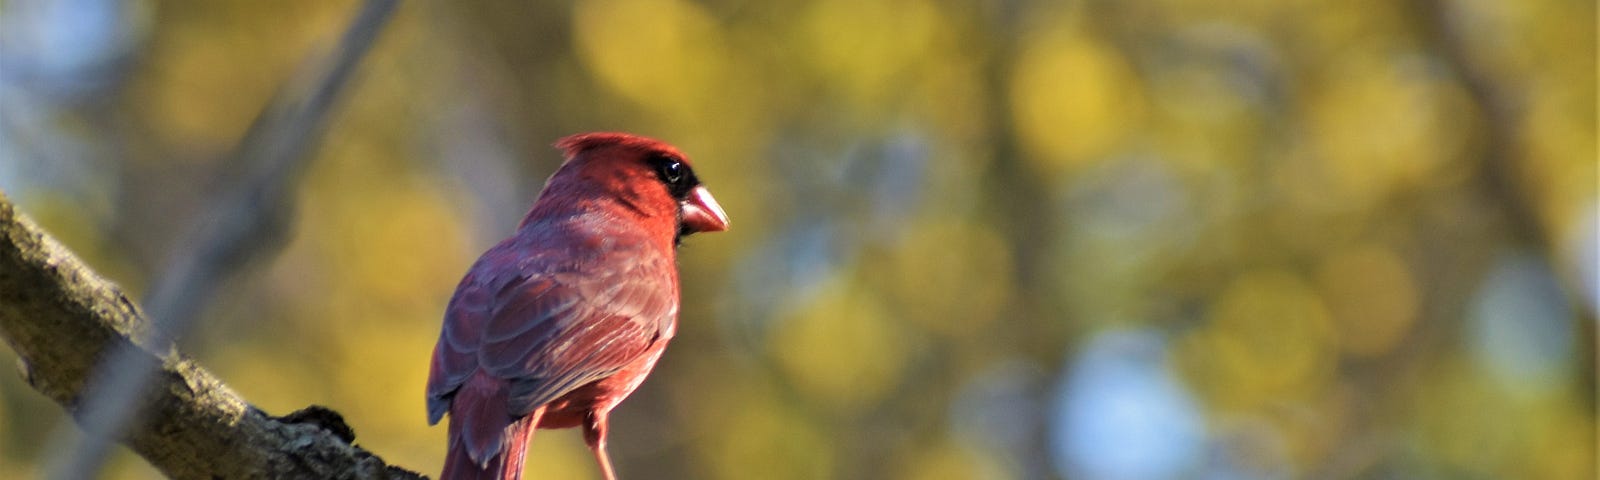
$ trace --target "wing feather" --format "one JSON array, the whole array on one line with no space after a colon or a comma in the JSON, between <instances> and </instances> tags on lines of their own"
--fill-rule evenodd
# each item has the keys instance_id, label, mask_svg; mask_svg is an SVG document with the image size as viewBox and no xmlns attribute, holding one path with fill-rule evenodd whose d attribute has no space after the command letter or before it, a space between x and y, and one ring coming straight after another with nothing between
<instances>
[{"instance_id":1,"label":"wing feather","mask_svg":"<svg viewBox=\"0 0 1600 480\"><path fill-rule=\"evenodd\" d=\"M589 383L611 375L649 351L654 342L671 335L669 328L677 309L676 273L670 254L656 254L643 247L624 248L640 242L601 241L610 248L583 256L575 263L570 255L557 262L554 255L511 256L515 249L528 247L507 242L486 253L463 280L447 310L440 341L435 350L428 390L430 422L436 422L448 409L451 397L475 371L482 370L508 386L507 412L519 416ZM492 275L493 270L516 264L517 275Z\"/></svg>"}]
</instances>

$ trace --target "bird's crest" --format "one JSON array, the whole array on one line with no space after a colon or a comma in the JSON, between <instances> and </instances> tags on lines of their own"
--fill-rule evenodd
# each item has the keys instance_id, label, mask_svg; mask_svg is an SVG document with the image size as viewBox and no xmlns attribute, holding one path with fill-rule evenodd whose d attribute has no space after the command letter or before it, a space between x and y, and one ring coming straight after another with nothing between
<instances>
[{"instance_id":1,"label":"bird's crest","mask_svg":"<svg viewBox=\"0 0 1600 480\"><path fill-rule=\"evenodd\" d=\"M563 150L565 157L570 158L581 152L608 146L619 146L658 151L668 153L680 159L687 158L683 154L670 144L654 139L625 133L611 132L597 132L572 135L562 138L553 145Z\"/></svg>"}]
</instances>

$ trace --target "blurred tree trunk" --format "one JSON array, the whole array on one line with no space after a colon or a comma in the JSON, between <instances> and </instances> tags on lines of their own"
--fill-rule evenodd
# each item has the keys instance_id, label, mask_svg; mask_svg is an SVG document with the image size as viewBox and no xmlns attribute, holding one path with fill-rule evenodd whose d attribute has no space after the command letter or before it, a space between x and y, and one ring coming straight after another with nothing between
<instances>
[{"instance_id":1,"label":"blurred tree trunk","mask_svg":"<svg viewBox=\"0 0 1600 480\"><path fill-rule=\"evenodd\" d=\"M1029 6L1018 2L998 2L981 11L974 29L992 40L983 51L981 69L982 89L986 104L985 135L992 161L988 171L984 172L990 204L986 205L998 231L1012 252L1011 270L1018 300L1007 307L1003 317L1022 320L1027 325L1008 324L993 332L991 344L1020 346L1024 357L1038 365L1058 365L1075 338L1071 322L1050 311L1048 304L1058 290L1049 278L1050 250L1065 227L1058 222L1040 220L1060 218L1045 178L1029 168L1018 145L1010 85L1020 48L1023 15ZM1050 436L1046 420L1051 414L1050 387L1036 384L1032 404L1038 409L1022 415L1037 419L1032 430L1021 435L1029 440L1028 451L1012 452L1021 469L1019 479L1059 478L1051 465Z\"/></svg>"}]
</instances>

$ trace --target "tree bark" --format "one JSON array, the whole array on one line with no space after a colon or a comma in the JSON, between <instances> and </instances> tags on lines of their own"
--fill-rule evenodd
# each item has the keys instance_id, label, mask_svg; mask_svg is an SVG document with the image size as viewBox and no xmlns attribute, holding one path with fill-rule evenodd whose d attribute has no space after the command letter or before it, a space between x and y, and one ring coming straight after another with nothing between
<instances>
[{"instance_id":1,"label":"tree bark","mask_svg":"<svg viewBox=\"0 0 1600 480\"><path fill-rule=\"evenodd\" d=\"M119 439L169 477L181 479L321 478L334 479L426 478L419 474L389 465L376 456L352 444L354 434L335 411L314 406L283 417L272 417L253 407L205 369L178 354L171 345L147 345L139 338L147 322L141 311L115 284L97 275L19 211L0 192L0 336L18 354L26 382L74 414L96 366L103 356L133 342L147 361L161 366L140 396L142 408L136 422ZM88 431L97 426L79 424Z\"/></svg>"}]
</instances>

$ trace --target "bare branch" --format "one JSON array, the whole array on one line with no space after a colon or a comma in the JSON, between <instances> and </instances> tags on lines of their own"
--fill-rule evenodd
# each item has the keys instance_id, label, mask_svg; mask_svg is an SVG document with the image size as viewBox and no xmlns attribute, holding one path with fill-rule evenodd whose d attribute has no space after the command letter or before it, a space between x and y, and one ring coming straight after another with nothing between
<instances>
[{"instance_id":1,"label":"bare branch","mask_svg":"<svg viewBox=\"0 0 1600 480\"><path fill-rule=\"evenodd\" d=\"M271 417L251 406L210 373L167 348L153 348L135 341L133 333L145 320L139 308L112 283L98 276L0 195L0 335L22 359L23 375L34 388L75 413L95 366L107 353L119 350L137 352L141 361L160 366L134 401L147 406L122 441L170 477L184 479L231 478L424 478L418 474L385 464L381 459L349 443L355 437L336 412L316 406L285 417Z\"/></svg>"},{"instance_id":2,"label":"bare branch","mask_svg":"<svg viewBox=\"0 0 1600 480\"><path fill-rule=\"evenodd\" d=\"M1536 207L1529 202L1516 172L1516 142L1521 124L1520 100L1490 74L1470 52L1454 4L1448 0L1414 0L1411 5L1415 25L1424 40L1461 84L1481 114L1486 138L1479 162L1479 179L1485 192L1505 209L1505 218L1518 238L1534 248L1546 251L1552 247L1549 234L1540 223Z\"/></svg>"},{"instance_id":3,"label":"bare branch","mask_svg":"<svg viewBox=\"0 0 1600 480\"><path fill-rule=\"evenodd\" d=\"M154 348L165 349L186 331L219 287L248 265L281 249L294 208L292 194L328 121L332 108L356 67L398 5L398 0L368 0L346 31L336 51L328 58L307 63L273 98L234 152L234 161L246 170L237 185L220 191L221 198L199 218L195 228L183 238L169 270L158 279L146 301L153 320L144 339ZM134 348L114 349L92 381L80 409L79 422L87 434L73 444L59 431L52 442L61 445L47 470L52 478L88 478L98 471L115 435L122 431L141 405L133 400L157 365L153 358Z\"/></svg>"},{"instance_id":4,"label":"bare branch","mask_svg":"<svg viewBox=\"0 0 1600 480\"><path fill-rule=\"evenodd\" d=\"M398 0L368 0L349 27L335 52L328 58L312 58L275 95L235 149L232 161L248 170L233 188L223 189L213 207L203 214L195 229L179 242L182 247L144 301L159 326L181 332L213 296L216 288L253 261L268 256L282 246L294 209L293 194L297 181L310 164L311 154L328 122L337 98L346 86L360 60L370 48L398 5Z\"/></svg>"}]
</instances>

